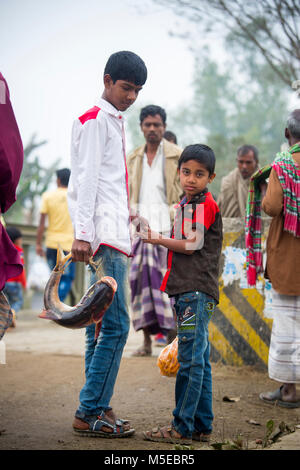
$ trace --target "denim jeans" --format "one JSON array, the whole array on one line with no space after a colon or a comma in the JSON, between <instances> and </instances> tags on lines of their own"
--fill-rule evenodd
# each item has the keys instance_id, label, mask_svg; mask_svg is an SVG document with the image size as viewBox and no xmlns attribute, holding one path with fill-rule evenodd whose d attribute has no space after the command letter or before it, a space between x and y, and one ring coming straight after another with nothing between
<instances>
[{"instance_id":1,"label":"denim jeans","mask_svg":"<svg viewBox=\"0 0 300 470\"><path fill-rule=\"evenodd\" d=\"M67 267L61 277L58 290L59 298L62 301L64 301L68 294L71 288L73 281L75 277L75 263L71 263ZM46 248L46 256L48 265L51 270L55 267L57 260L57 250L52 248ZM68 252L64 251L65 256Z\"/></svg>"},{"instance_id":2,"label":"denim jeans","mask_svg":"<svg viewBox=\"0 0 300 470\"><path fill-rule=\"evenodd\" d=\"M6 296L9 303L11 307L15 312L16 314L23 306L23 291L21 283L15 282L7 282L4 287L3 291Z\"/></svg>"},{"instance_id":3,"label":"denim jeans","mask_svg":"<svg viewBox=\"0 0 300 470\"><path fill-rule=\"evenodd\" d=\"M129 258L120 252L107 246L102 245L94 257L94 262L101 267L101 276L111 276L116 280L118 287L111 305L104 314L100 333L98 338L95 342L95 323L86 328L85 373L86 380L79 396L80 404L77 412L92 415L97 415L103 410L108 410L118 372L123 351L129 333L130 321L128 311L128 276ZM91 285L98 279L92 268Z\"/></svg>"},{"instance_id":4,"label":"denim jeans","mask_svg":"<svg viewBox=\"0 0 300 470\"><path fill-rule=\"evenodd\" d=\"M182 294L175 297L175 308L177 319L178 341L178 360L180 367L177 374L175 389L175 400L176 406L173 412L173 426L179 433L186 437L191 437L194 431L202 432L209 434L212 430L213 415L212 406L212 383L211 368L209 360L210 348L208 337L208 323L215 308L216 300L204 293L196 291Z\"/></svg>"}]
</instances>

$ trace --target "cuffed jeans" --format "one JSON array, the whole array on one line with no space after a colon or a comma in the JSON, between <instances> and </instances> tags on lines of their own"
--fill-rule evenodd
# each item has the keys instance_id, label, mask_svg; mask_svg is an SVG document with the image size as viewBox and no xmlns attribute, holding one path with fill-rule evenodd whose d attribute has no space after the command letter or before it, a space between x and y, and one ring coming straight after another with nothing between
<instances>
[{"instance_id":1,"label":"cuffed jeans","mask_svg":"<svg viewBox=\"0 0 300 470\"><path fill-rule=\"evenodd\" d=\"M128 311L128 276L129 258L120 252L107 246L101 245L93 260L97 265L101 267L99 271L101 276L111 276L116 280L118 287L111 305L104 314L100 333L98 338L95 342L95 324L88 326L86 330L85 371L86 382L80 393L80 403L78 411L90 415L98 415L101 411L110 409L110 401L113 394L114 387L117 376L124 347L129 333L130 321ZM91 285L98 279L92 268Z\"/></svg>"},{"instance_id":2,"label":"cuffed jeans","mask_svg":"<svg viewBox=\"0 0 300 470\"><path fill-rule=\"evenodd\" d=\"M180 434L186 437L191 437L193 432L196 431L208 434L212 431L213 414L212 407L212 383L211 368L209 360L210 348L208 337L208 323L215 308L216 302L213 298L202 292L190 292L179 295L175 297L175 308L177 319L178 341L178 360L180 367L177 374L175 389L175 400L176 406L173 412L173 426Z\"/></svg>"}]
</instances>

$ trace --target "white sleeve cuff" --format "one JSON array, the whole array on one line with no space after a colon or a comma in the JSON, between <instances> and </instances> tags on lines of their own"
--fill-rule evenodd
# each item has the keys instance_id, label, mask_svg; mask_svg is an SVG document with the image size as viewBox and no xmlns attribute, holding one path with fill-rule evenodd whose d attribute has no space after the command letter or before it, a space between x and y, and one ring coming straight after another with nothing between
<instances>
[{"instance_id":1,"label":"white sleeve cuff","mask_svg":"<svg viewBox=\"0 0 300 470\"><path fill-rule=\"evenodd\" d=\"M86 241L87 242L92 243L95 237L95 232L94 228L93 223L90 223L89 226L84 226L80 224L77 224L75 230L75 238L78 240Z\"/></svg>"}]
</instances>

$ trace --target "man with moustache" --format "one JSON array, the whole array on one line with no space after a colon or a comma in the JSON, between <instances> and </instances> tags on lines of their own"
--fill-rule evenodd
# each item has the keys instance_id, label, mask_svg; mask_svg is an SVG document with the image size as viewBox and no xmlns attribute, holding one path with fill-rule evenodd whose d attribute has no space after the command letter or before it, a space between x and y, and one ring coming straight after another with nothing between
<instances>
[{"instance_id":1,"label":"man with moustache","mask_svg":"<svg viewBox=\"0 0 300 470\"><path fill-rule=\"evenodd\" d=\"M250 182L250 178L258 168L258 151L256 147L252 145L242 145L237 151L237 167L221 180L221 188L217 203L221 211L222 217L245 217L246 206Z\"/></svg>"}]
</instances>

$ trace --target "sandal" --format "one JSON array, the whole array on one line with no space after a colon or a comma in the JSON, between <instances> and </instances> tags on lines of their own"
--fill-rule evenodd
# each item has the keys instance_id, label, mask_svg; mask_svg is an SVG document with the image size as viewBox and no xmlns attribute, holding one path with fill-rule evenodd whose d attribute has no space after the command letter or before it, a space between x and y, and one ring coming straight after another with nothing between
<instances>
[{"instance_id":1,"label":"sandal","mask_svg":"<svg viewBox=\"0 0 300 470\"><path fill-rule=\"evenodd\" d=\"M260 399L265 402L271 404L275 403L279 406L287 408L299 408L300 406L300 401L290 402L292 401L283 401L282 398L282 390L283 386L281 386L281 387L272 392L261 393L259 396Z\"/></svg>"},{"instance_id":2,"label":"sandal","mask_svg":"<svg viewBox=\"0 0 300 470\"><path fill-rule=\"evenodd\" d=\"M114 420L115 424L119 426L130 425L130 421L126 419L116 418L116 417L112 409L108 410L106 410L106 416Z\"/></svg>"},{"instance_id":3,"label":"sandal","mask_svg":"<svg viewBox=\"0 0 300 470\"><path fill-rule=\"evenodd\" d=\"M126 420L117 419L114 424L110 423L107 419L104 418L105 412L103 411L98 415L86 415L82 413L76 413L75 418L73 424L73 429L75 432L84 436L90 436L108 438L117 438L128 437L134 434L135 430L131 428L132 429L124 430L124 424L126 424ZM104 431L103 428L108 428L112 431Z\"/></svg>"},{"instance_id":4,"label":"sandal","mask_svg":"<svg viewBox=\"0 0 300 470\"><path fill-rule=\"evenodd\" d=\"M159 426L151 430L153 431L147 431L143 432L143 436L145 440L156 442L164 442L168 443L177 444L192 445L192 439L182 436L171 426L166 426L161 428ZM175 433L179 435L175 436Z\"/></svg>"}]
</instances>

